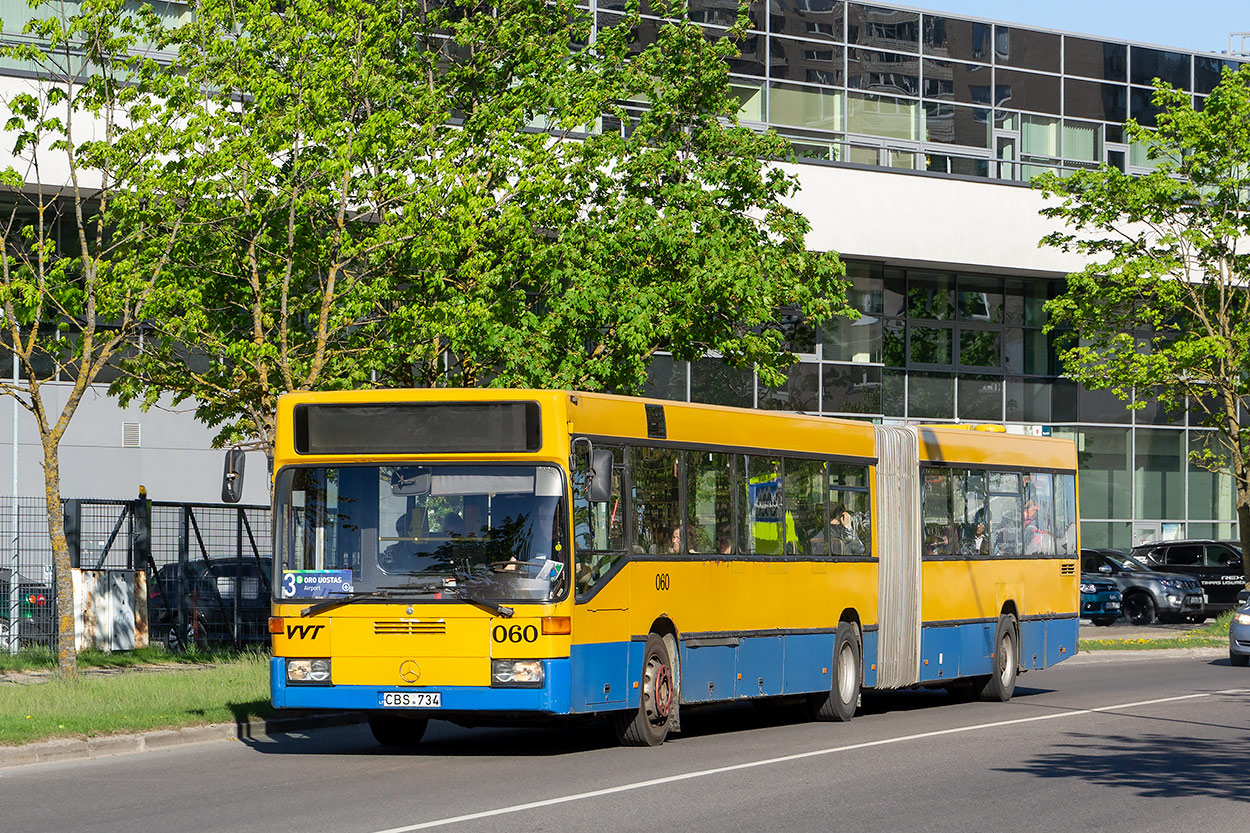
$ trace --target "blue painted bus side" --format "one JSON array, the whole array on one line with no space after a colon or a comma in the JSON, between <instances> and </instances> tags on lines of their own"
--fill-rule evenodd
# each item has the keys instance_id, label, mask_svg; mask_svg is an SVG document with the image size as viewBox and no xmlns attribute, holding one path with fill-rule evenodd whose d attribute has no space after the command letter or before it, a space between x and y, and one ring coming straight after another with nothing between
<instances>
[{"instance_id":1,"label":"blue painted bus side","mask_svg":"<svg viewBox=\"0 0 1250 833\"><path fill-rule=\"evenodd\" d=\"M681 698L686 704L827 691L832 686L834 633L803 633L749 637L706 644L680 642ZM637 709L640 692L634 685L643 657L643 640L626 642L573 645L570 658L544 660L545 684L542 688L502 688L459 686L427 687L441 692L444 711L530 712L558 715ZM992 673L996 621L922 627L921 635L921 683L934 683ZM271 658L271 698L277 708L376 709L380 692L401 690L422 691L425 687L334 685L286 685L284 658ZM1074 616L1026 620L1020 623L1020 663L1025 670L1046 668L1075 653L1078 621ZM871 628L863 633L864 686L875 687L877 675L878 632Z\"/></svg>"}]
</instances>

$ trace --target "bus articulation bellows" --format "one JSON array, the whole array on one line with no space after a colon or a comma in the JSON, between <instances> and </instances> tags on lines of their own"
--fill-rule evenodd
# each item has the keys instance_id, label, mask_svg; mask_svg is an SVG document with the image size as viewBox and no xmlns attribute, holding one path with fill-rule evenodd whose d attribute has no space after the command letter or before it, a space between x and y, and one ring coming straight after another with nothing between
<instances>
[{"instance_id":1,"label":"bus articulation bellows","mask_svg":"<svg viewBox=\"0 0 1250 833\"><path fill-rule=\"evenodd\" d=\"M275 707L366 710L376 739L391 746L417 743L431 717L467 724L581 716L607 716L624 744L655 745L680 728L682 709L707 702L788 697L804 701L815 719L848 720L855 714L861 690L940 685L991 701L1011 698L1018 672L1047 667L1075 653L1079 611L1075 448L1067 441L935 426L899 426L568 391L432 389L291 394L280 400L275 450L275 564L270 695Z\"/></svg>"}]
</instances>

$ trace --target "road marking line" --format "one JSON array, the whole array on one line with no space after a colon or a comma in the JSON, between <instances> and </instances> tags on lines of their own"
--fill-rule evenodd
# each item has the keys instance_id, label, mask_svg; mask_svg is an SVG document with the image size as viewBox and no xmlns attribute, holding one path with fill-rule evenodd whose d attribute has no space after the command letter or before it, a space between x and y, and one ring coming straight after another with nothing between
<instances>
[{"instance_id":1,"label":"road marking line","mask_svg":"<svg viewBox=\"0 0 1250 833\"><path fill-rule=\"evenodd\" d=\"M674 775L495 809L381 830L374 833L406 833L541 808L725 773L767 766L826 755L974 731L1120 710L1222 695L1250 693L1246 688L1194 694L1054 713L939 730L834 747Z\"/></svg>"}]
</instances>

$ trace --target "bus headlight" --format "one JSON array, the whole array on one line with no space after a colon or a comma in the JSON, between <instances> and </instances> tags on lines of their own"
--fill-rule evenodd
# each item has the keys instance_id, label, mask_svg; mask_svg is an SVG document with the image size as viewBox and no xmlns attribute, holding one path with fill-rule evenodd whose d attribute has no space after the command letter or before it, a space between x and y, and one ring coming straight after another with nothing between
<instances>
[{"instance_id":1,"label":"bus headlight","mask_svg":"<svg viewBox=\"0 0 1250 833\"><path fill-rule=\"evenodd\" d=\"M286 678L288 683L295 684L331 684L331 663L330 659L286 659Z\"/></svg>"},{"instance_id":2,"label":"bus headlight","mask_svg":"<svg viewBox=\"0 0 1250 833\"><path fill-rule=\"evenodd\" d=\"M543 683L543 663L539 660L492 660L491 667L491 673L492 685L527 687L541 687Z\"/></svg>"}]
</instances>

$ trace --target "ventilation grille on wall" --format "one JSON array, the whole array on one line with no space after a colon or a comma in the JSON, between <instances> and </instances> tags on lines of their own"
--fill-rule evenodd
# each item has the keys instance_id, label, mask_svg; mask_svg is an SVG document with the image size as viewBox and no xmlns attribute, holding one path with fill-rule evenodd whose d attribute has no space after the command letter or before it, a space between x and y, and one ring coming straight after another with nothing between
<instances>
[{"instance_id":1,"label":"ventilation grille on wall","mask_svg":"<svg viewBox=\"0 0 1250 833\"><path fill-rule=\"evenodd\" d=\"M134 422L124 422L122 426L123 438L123 447L128 448L138 448L141 444L141 436L140 423Z\"/></svg>"}]
</instances>

